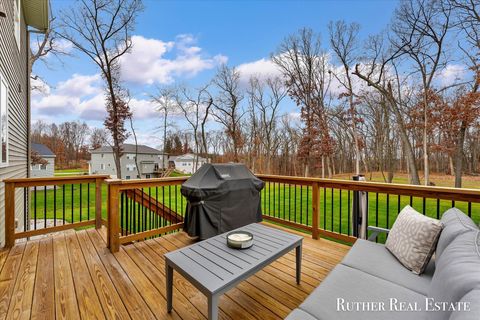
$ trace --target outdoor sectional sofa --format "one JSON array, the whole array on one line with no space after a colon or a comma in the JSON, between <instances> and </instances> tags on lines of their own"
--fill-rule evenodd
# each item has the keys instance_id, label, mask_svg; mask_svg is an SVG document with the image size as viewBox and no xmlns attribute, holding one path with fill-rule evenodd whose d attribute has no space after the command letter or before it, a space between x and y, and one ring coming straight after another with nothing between
<instances>
[{"instance_id":1,"label":"outdoor sectional sofa","mask_svg":"<svg viewBox=\"0 0 480 320\"><path fill-rule=\"evenodd\" d=\"M443 214L441 221L444 226L439 238L435 254L422 275L416 275L404 267L382 244L358 239L341 263L335 267L327 277L298 308L294 310L286 319L291 320L367 319L371 320L380 319L402 319L476 320L480 319L480 231L477 225L466 215L454 207ZM439 302L448 302L442 306ZM454 306L456 311L450 310Z\"/></svg>"}]
</instances>

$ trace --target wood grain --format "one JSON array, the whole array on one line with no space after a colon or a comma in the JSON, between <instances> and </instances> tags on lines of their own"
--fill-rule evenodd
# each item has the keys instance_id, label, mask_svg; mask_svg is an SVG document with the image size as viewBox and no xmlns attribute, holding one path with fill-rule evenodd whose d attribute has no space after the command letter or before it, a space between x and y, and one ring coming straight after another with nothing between
<instances>
[{"instance_id":1,"label":"wood grain","mask_svg":"<svg viewBox=\"0 0 480 320\"><path fill-rule=\"evenodd\" d=\"M180 232L123 246L113 255L106 246L106 228L75 231L69 230L38 240L17 243L9 250L0 250L0 319L28 318L33 319L182 319L207 319L207 299L185 279L176 273L174 279L174 311L170 314L166 313L165 288L165 266L164 253L192 244L192 239ZM295 284L295 257L293 253L287 254L244 281L221 297L219 307L220 319L236 320L267 319L282 319L302 302L327 275L349 250L348 246L322 239L316 240L300 232L274 226L304 236L302 275L302 284Z\"/></svg>"}]
</instances>

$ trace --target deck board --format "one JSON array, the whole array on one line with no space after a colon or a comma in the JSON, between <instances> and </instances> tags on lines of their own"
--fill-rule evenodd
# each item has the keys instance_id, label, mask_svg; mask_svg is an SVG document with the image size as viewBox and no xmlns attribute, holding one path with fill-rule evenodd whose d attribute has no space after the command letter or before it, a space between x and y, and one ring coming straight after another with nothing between
<instances>
[{"instance_id":1,"label":"deck board","mask_svg":"<svg viewBox=\"0 0 480 320\"><path fill-rule=\"evenodd\" d=\"M106 247L106 229L90 230L61 232L41 239L18 243L12 249L0 251L0 319L184 319L207 319L207 299L190 283L176 272L174 279L174 310L170 315L166 311L165 266L164 254L192 243L191 239L184 233L176 233L123 246L118 253L112 254ZM303 245L302 283L297 285L295 279L295 253L287 254L239 284L220 298L219 309L220 319L265 319L274 320L283 319L292 309L297 307L340 261L349 250L348 246L322 239L314 240L306 236Z\"/></svg>"}]
</instances>

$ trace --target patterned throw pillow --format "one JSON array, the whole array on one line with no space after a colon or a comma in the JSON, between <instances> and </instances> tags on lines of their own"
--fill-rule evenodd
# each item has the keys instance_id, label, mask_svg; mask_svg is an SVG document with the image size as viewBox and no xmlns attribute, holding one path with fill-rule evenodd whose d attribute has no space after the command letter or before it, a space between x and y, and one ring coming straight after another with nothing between
<instances>
[{"instance_id":1,"label":"patterned throw pillow","mask_svg":"<svg viewBox=\"0 0 480 320\"><path fill-rule=\"evenodd\" d=\"M410 206L406 206L399 214L392 228L389 233L385 246L406 268L417 274L423 273L431 257L435 250L438 239L443 227L442 223L438 220L427 217L419 213Z\"/></svg>"}]
</instances>

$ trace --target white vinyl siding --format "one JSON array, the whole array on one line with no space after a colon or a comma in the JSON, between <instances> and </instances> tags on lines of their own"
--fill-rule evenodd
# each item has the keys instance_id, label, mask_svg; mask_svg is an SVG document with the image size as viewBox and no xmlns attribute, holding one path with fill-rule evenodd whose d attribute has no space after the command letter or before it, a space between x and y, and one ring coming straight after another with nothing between
<instances>
[{"instance_id":1,"label":"white vinyl siding","mask_svg":"<svg viewBox=\"0 0 480 320\"><path fill-rule=\"evenodd\" d=\"M1 145L0 152L0 167L8 166L8 86L5 80L0 73L0 141Z\"/></svg>"},{"instance_id":2,"label":"white vinyl siding","mask_svg":"<svg viewBox=\"0 0 480 320\"><path fill-rule=\"evenodd\" d=\"M15 39L17 44L18 50L20 50L21 44L21 0L14 0L14 31Z\"/></svg>"}]
</instances>

